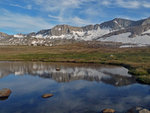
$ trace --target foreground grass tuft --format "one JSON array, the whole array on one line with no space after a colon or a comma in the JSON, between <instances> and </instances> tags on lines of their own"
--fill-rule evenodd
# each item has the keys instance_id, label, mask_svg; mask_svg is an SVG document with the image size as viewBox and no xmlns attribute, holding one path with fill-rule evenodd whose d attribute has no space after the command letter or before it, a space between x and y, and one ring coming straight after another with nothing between
<instances>
[{"instance_id":1,"label":"foreground grass tuft","mask_svg":"<svg viewBox=\"0 0 150 113\"><path fill-rule=\"evenodd\" d=\"M148 76L144 75L142 76L138 76L137 79L138 82L146 84L150 84L150 75L146 75Z\"/></svg>"}]
</instances>

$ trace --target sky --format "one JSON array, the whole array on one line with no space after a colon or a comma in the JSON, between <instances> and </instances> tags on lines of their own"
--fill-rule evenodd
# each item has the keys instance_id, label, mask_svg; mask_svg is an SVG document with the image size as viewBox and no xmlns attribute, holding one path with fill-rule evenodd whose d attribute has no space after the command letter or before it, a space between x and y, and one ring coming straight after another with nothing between
<instances>
[{"instance_id":1,"label":"sky","mask_svg":"<svg viewBox=\"0 0 150 113\"><path fill-rule=\"evenodd\" d=\"M150 0L0 0L0 32L4 32L9 34L24 33L36 32L42 29L49 29L59 24L68 24L74 26L83 26L91 24L99 24L105 21L111 20L115 18L122 18L134 20L137 20L150 17Z\"/></svg>"}]
</instances>

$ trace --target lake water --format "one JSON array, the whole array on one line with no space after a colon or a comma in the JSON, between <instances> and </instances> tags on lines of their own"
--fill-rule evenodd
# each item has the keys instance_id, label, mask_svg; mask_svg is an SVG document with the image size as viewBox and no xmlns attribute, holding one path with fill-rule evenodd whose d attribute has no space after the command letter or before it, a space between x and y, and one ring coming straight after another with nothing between
<instances>
[{"instance_id":1,"label":"lake water","mask_svg":"<svg viewBox=\"0 0 150 113\"><path fill-rule=\"evenodd\" d=\"M129 74L127 69L122 67L109 66L89 64L62 64L34 62L0 62L0 89L5 88L9 88L12 90L12 94L10 96L7 100L0 101L0 113L98 113L105 108L111 108L115 109L119 113L123 113L129 109L136 106L142 106L146 108L150 108L150 86L136 83L135 79ZM45 93L51 93L55 95L52 98L44 99L41 96ZM60 68L60 71L56 71L56 68Z\"/></svg>"}]
</instances>

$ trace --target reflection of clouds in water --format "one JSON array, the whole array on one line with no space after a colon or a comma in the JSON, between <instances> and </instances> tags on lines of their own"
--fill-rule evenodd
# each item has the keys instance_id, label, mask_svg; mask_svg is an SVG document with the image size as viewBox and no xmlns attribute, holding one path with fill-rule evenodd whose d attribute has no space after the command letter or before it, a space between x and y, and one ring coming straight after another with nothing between
<instances>
[{"instance_id":1,"label":"reflection of clouds in water","mask_svg":"<svg viewBox=\"0 0 150 113\"><path fill-rule=\"evenodd\" d=\"M15 104L11 103L10 104L9 108L10 110L17 106L16 110L19 111L30 113L36 112L37 113L42 113L40 112L49 113L50 110L51 112L52 113L65 113L74 113L78 112L79 113L83 113L88 111L92 111L92 113L96 113L101 110L105 108L113 108L119 111L124 111L130 108L134 105L134 106L139 105L145 105L149 104L150 98L149 94L147 94L149 87L147 86L142 85L138 84L121 87L118 88L113 86L102 83L83 81L84 80L75 81L67 83L58 83L54 81L47 79L42 79L38 77L28 76L18 76L14 78L13 76L8 76L9 77L10 77L9 79L5 78L1 79L0 82L0 87L11 87L13 92L11 96L11 98L9 98L8 102L14 100L15 100ZM43 93L48 92L50 92L53 91L54 95L52 98L48 99L45 100L40 97ZM6 109L7 105L6 105L1 108L0 106L0 112ZM13 81L10 81L11 77L13 77ZM133 93L133 89L137 89L134 91ZM10 113L14 113L16 112L12 112Z\"/></svg>"},{"instance_id":2,"label":"reflection of clouds in water","mask_svg":"<svg viewBox=\"0 0 150 113\"><path fill-rule=\"evenodd\" d=\"M108 88L104 86L99 88L99 86L96 82L96 84L91 83L91 84L87 82L86 86L82 87L82 90L75 90L74 85L76 84L69 84L70 87L69 88L67 84L67 87L65 86L60 87L59 91L60 91L58 96L60 96L53 101L59 102L57 103L53 103L54 105L47 109L54 111L53 110L57 113L61 112L57 109L60 108L61 108L62 113L68 112L72 110L76 110L74 112L78 111L79 109L79 113L83 110L84 111L85 109L90 110L97 112L105 108L113 108L121 112L121 111L125 111L133 106L140 105L145 105L149 103L150 99L148 99L149 97L149 95L145 94L145 91L142 90L147 88L143 87L139 87L142 88L144 88L137 91L136 90L136 95L134 94L132 94L132 89L137 87L136 85L131 87L127 87L130 89L123 88L122 90L124 94L123 95L121 94L118 96L119 91L114 87L110 87L109 91L108 89L103 91L104 88ZM95 90L94 91L93 87L97 86ZM129 93L125 96L125 92ZM109 94L109 97L106 95ZM142 92L143 94L139 93ZM111 89L113 89L114 90L110 90ZM49 103L45 104L48 105L48 104ZM43 106L42 106L43 108L45 107ZM81 82L83 82L82 80Z\"/></svg>"},{"instance_id":3,"label":"reflection of clouds in water","mask_svg":"<svg viewBox=\"0 0 150 113\"><path fill-rule=\"evenodd\" d=\"M23 76L15 76L11 75L0 79L0 88L6 87L11 88L13 92L9 99L0 106L0 112L12 113L16 113L17 110L20 113L43 113L41 112L47 113L51 112L52 113L82 113L90 111L93 113L96 113L100 111L105 108L113 108L120 112L125 111L133 106L140 105L145 105L145 106L149 105L150 98L149 93L149 86L144 85L136 84L120 87L115 87L111 85L101 82L91 81L84 81L87 79L86 76L89 76L93 78L98 76L100 80L107 79L107 83L112 80L116 82L121 79L125 79L125 84L120 85L124 85L133 77L128 76L126 68L116 67L88 67L80 66L82 67L74 66L66 66L62 65L59 72L56 71L56 65L52 65L41 63L11 63L0 64L0 72L7 74L18 72L23 72L23 74L31 74L32 76L27 75ZM63 81L67 75L68 79L79 77L79 79L72 79L77 81L59 83L55 81L61 76ZM53 97L45 100L40 97L44 93L53 93L54 95ZM50 76L46 73L55 74L51 77L55 80L49 79L42 79L43 76ZM112 76L108 75L102 72L112 73ZM128 77L115 76L115 74L120 75L124 75ZM15 107L15 111L13 110Z\"/></svg>"},{"instance_id":4,"label":"reflection of clouds in water","mask_svg":"<svg viewBox=\"0 0 150 113\"><path fill-rule=\"evenodd\" d=\"M8 76L8 78L5 78L1 81L0 82L0 88L8 87L9 88L13 90L14 92L12 93L19 93L20 95L24 95L32 93L38 91L43 90L43 89L48 87L48 85L50 86L54 84L54 81L51 80L41 79L37 77L37 78L30 76L15 77L15 79L13 75L9 75L11 76ZM13 80L12 80L9 79L12 78L13 76ZM8 79L10 80L6 80Z\"/></svg>"}]
</instances>

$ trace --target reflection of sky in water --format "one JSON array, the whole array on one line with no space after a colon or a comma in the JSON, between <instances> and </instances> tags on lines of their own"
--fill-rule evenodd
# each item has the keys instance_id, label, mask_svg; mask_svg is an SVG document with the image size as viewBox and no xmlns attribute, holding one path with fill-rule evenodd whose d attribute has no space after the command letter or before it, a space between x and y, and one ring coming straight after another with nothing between
<instances>
[{"instance_id":1,"label":"reflection of sky in water","mask_svg":"<svg viewBox=\"0 0 150 113\"><path fill-rule=\"evenodd\" d=\"M57 82L53 79L47 78L47 79L37 76L29 76L31 75L27 74L24 76L14 76L14 74L9 74L9 76L6 76L0 79L0 88L9 87L12 91L12 93L8 100L4 101L0 101L0 113L78 113L96 113L100 111L105 108L113 108L120 112L126 111L128 109L135 106L140 106L149 107L150 97L150 90L149 86L145 85L137 84L124 85L120 87L116 87L113 85L107 84L102 82L82 80L79 79L74 81L68 82L63 82L59 83ZM41 96L44 93L52 93L55 95L51 98L47 99L42 99ZM90 69L89 66L88 69Z\"/></svg>"}]
</instances>

